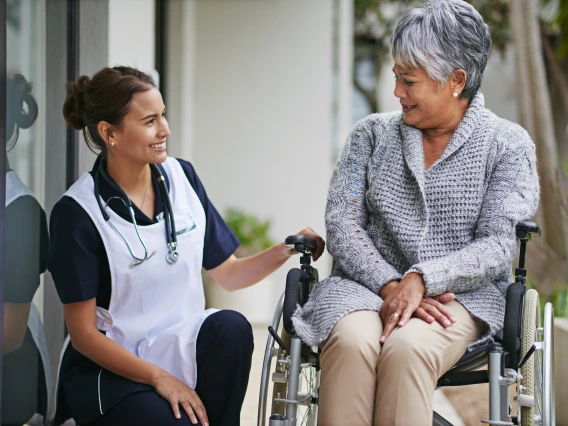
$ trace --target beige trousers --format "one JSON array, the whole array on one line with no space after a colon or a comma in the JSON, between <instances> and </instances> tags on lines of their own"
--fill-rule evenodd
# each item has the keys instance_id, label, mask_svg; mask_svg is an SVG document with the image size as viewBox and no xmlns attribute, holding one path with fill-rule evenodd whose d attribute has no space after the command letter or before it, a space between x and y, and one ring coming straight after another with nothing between
<instances>
[{"instance_id":1,"label":"beige trousers","mask_svg":"<svg viewBox=\"0 0 568 426\"><path fill-rule=\"evenodd\" d=\"M457 301L444 305L456 317L456 322L446 329L436 322L431 325L422 320L413 318L402 328L396 328L381 348L379 341L383 327L378 313L373 311L357 311L342 318L334 327L328 339L323 345L320 361L321 373L318 426L431 426L433 412L432 403L437 379L453 366L464 354L468 346L479 338L482 328Z\"/></svg>"}]
</instances>

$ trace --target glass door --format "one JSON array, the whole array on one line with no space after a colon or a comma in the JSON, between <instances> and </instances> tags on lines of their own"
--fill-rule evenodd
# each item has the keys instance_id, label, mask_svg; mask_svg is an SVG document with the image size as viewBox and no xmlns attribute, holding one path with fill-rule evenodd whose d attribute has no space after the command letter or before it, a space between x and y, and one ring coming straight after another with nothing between
<instances>
[{"instance_id":1,"label":"glass door","mask_svg":"<svg viewBox=\"0 0 568 426\"><path fill-rule=\"evenodd\" d=\"M6 0L6 158L5 247L3 354L1 425L40 424L47 412L50 381L42 320L42 275L45 270L48 245L47 222L44 207L45 122L47 103L45 98L46 86L45 24L46 20L45 0Z\"/></svg>"}]
</instances>

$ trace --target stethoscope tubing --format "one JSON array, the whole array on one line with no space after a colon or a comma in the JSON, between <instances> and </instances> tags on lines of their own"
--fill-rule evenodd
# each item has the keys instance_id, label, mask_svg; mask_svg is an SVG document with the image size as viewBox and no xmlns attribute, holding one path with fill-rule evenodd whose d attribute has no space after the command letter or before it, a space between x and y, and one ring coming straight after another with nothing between
<instances>
[{"instance_id":1,"label":"stethoscope tubing","mask_svg":"<svg viewBox=\"0 0 568 426\"><path fill-rule=\"evenodd\" d=\"M154 250L148 256L148 250L140 234L136 220L132 202L128 195L107 175L105 164L105 159L103 158L95 174L94 185L96 199L103 217L119 235L126 245L135 262L130 264L130 268L134 268L155 255L158 251ZM150 164L151 172L156 175L158 182L165 209L164 215L164 219L166 231L166 239L168 248L168 252L166 256L168 263L173 264L178 260L179 254L177 251L177 237L175 227L175 221L172 207L164 177L156 164ZM132 247L126 238L119 229L115 226L105 208L109 208L109 203L114 199L118 199L122 201L129 211L136 234L144 250L144 257L139 257L135 255ZM120 195L110 197L106 202L104 208L102 204L99 189L99 184L100 176Z\"/></svg>"}]
</instances>

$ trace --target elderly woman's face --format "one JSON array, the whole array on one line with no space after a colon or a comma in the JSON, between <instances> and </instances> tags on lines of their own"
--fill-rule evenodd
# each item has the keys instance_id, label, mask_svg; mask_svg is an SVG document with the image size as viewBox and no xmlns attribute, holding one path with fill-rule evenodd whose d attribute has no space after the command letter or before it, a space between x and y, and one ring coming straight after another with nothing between
<instances>
[{"instance_id":1,"label":"elderly woman's face","mask_svg":"<svg viewBox=\"0 0 568 426\"><path fill-rule=\"evenodd\" d=\"M423 69L404 67L396 64L393 69L396 79L394 94L399 99L402 106L403 120L408 124L420 129L430 129L443 127L446 122L451 121L455 108L455 98L452 97L452 92L449 82L439 88L437 82L430 77Z\"/></svg>"}]
</instances>

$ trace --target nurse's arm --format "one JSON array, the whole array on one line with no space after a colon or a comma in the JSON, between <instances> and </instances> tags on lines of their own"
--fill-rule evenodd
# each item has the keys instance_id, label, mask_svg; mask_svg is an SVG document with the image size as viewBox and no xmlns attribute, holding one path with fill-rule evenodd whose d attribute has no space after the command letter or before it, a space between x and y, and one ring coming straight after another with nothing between
<instances>
[{"instance_id":1,"label":"nurse's arm","mask_svg":"<svg viewBox=\"0 0 568 426\"><path fill-rule=\"evenodd\" d=\"M195 419L194 412L203 424L207 424L207 417L204 406L195 391L163 369L136 356L100 332L96 325L96 299L94 298L86 301L64 304L64 314L67 327L74 348L82 354L107 370L133 381L153 386L158 394L170 402L174 413L179 419L179 402L188 400L190 404L182 405L191 419Z\"/></svg>"},{"instance_id":2,"label":"nurse's arm","mask_svg":"<svg viewBox=\"0 0 568 426\"><path fill-rule=\"evenodd\" d=\"M282 242L256 255L244 258L238 258L233 254L224 262L215 268L208 271L215 281L228 291L233 291L245 288L254 285L269 275L281 266L294 254L296 254L295 250L288 247ZM298 235L304 235L309 237L316 241L317 248L313 256L313 260L317 260L323 252L325 243L321 237L310 228L306 228L298 233Z\"/></svg>"},{"instance_id":3,"label":"nurse's arm","mask_svg":"<svg viewBox=\"0 0 568 426\"><path fill-rule=\"evenodd\" d=\"M3 355L5 355L19 349L23 342L27 326L31 303L14 303L4 302L4 327L3 350Z\"/></svg>"}]
</instances>

